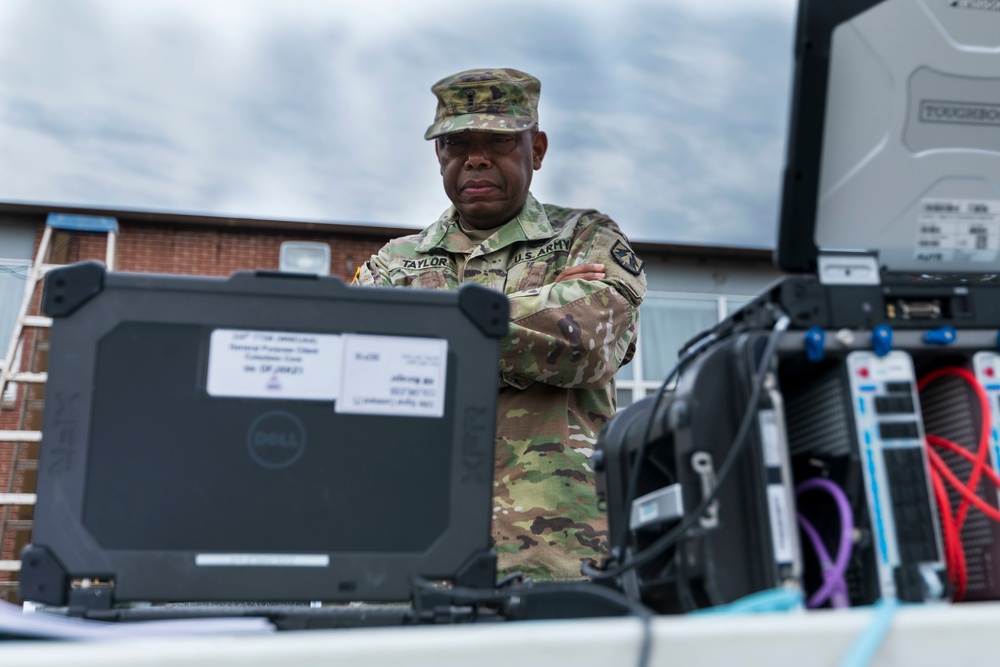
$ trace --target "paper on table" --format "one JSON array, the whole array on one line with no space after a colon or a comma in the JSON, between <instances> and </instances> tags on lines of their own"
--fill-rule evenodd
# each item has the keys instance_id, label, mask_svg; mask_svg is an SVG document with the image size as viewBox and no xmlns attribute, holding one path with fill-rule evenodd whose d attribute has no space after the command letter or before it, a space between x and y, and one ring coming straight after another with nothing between
<instances>
[{"instance_id":1,"label":"paper on table","mask_svg":"<svg viewBox=\"0 0 1000 667\"><path fill-rule=\"evenodd\" d=\"M57 639L98 639L105 640L135 637L240 634L257 634L275 632L275 627L268 619L260 617L180 619L126 622L113 622L97 621L61 616L45 612L25 613L21 607L8 602L0 601L0 635L43 637Z\"/></svg>"}]
</instances>

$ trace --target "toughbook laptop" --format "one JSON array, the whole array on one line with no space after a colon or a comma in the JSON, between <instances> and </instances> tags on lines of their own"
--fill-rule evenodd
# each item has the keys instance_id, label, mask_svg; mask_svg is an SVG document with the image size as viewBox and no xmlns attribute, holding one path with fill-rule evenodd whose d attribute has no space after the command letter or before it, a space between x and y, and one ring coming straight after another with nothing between
<instances>
[{"instance_id":1,"label":"toughbook laptop","mask_svg":"<svg viewBox=\"0 0 1000 667\"><path fill-rule=\"evenodd\" d=\"M878 284L880 276L996 274L1000 268L1000 12L999 3L980 0L803 0L800 4L796 41L796 62L777 252L778 266L791 273L815 273L823 284ZM959 308L952 297L940 302L942 312L897 306L895 318L883 310L872 317L898 320L936 317L986 323L1000 321L998 311L977 312L974 303Z\"/></svg>"},{"instance_id":2,"label":"toughbook laptop","mask_svg":"<svg viewBox=\"0 0 1000 667\"><path fill-rule=\"evenodd\" d=\"M490 533L498 339L507 332L508 306L504 295L472 285L457 291L395 290L345 286L338 278L240 272L227 279L106 272L98 263L82 263L49 272L44 289L44 311L53 318L33 539L23 555L21 598L91 617L146 603L277 603L309 606L312 601L407 601L413 598L414 580L444 580L461 587L492 589L496 575Z\"/></svg>"}]
</instances>

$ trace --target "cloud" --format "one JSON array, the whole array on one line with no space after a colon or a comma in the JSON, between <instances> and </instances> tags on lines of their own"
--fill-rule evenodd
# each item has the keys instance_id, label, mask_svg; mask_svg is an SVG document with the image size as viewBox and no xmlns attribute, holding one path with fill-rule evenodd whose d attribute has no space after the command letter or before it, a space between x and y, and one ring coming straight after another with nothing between
<instances>
[{"instance_id":1,"label":"cloud","mask_svg":"<svg viewBox=\"0 0 1000 667\"><path fill-rule=\"evenodd\" d=\"M568 155L557 150L546 168L556 171L556 194L573 201L588 197L618 220L633 238L762 246L772 242L777 211L790 67L790 28L782 17L758 19L751 30L734 19L694 17L666 7L645 10L635 24L649 27L608 41L607 52L629 56L613 59L615 66L575 104L561 104L548 125L553 144L568 147Z\"/></svg>"},{"instance_id":2,"label":"cloud","mask_svg":"<svg viewBox=\"0 0 1000 667\"><path fill-rule=\"evenodd\" d=\"M421 138L434 113L430 86L436 79L469 66L512 66L534 73L544 82L540 115L553 147L532 188L541 199L564 205L595 207L610 213L633 239L763 245L773 238L791 62L792 0L742 0L725 3L632 0L611 4L594 0L508 1L500 9L452 1L323 3L288 0L77 0L5 0L0 12L0 199L296 219L381 223L416 227L426 225L446 207L431 144Z\"/></svg>"}]
</instances>

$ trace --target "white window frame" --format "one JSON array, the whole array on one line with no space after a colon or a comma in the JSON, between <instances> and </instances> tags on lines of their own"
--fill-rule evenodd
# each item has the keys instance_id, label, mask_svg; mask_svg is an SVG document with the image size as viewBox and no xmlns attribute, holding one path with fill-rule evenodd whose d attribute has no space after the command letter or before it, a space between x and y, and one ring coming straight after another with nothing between
<instances>
[{"instance_id":1,"label":"white window frame","mask_svg":"<svg viewBox=\"0 0 1000 667\"><path fill-rule=\"evenodd\" d=\"M24 274L25 286L19 295L22 301L26 296L27 285L31 272L33 263L31 259L0 257L0 267L9 268L24 268ZM0 405L5 408L12 406L16 399L17 389L17 383L9 383L5 389L3 396L0 396ZM11 339L7 336L0 341L0 369L4 369L5 359ZM21 351L20 344L15 353L14 363L15 367L20 363ZM7 333L11 335L16 327L16 317ZM19 303L18 310L22 307Z\"/></svg>"},{"instance_id":2,"label":"white window frame","mask_svg":"<svg viewBox=\"0 0 1000 667\"><path fill-rule=\"evenodd\" d=\"M647 396L655 394L663 383L664 378L648 379L644 377L643 364L643 345L651 343L644 340L640 330L635 354L629 365L632 373L632 379L628 380L616 378L616 388L618 392L625 391L631 392L631 403L635 403ZM722 294L714 293L658 291L647 292L644 303L654 299L695 300L703 301L715 299L717 308L717 323L729 316L729 302L736 302L741 305L751 300L755 295L750 294L744 295L729 293ZM640 305L640 321L642 311Z\"/></svg>"}]
</instances>

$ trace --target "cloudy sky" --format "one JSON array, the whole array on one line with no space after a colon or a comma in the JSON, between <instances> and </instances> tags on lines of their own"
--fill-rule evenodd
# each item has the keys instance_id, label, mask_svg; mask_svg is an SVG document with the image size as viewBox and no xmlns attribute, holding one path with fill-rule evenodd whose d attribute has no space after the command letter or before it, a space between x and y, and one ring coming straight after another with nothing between
<instances>
[{"instance_id":1,"label":"cloudy sky","mask_svg":"<svg viewBox=\"0 0 1000 667\"><path fill-rule=\"evenodd\" d=\"M0 2L0 201L69 204L111 208L424 227L447 207L431 143L421 137L434 116L430 84L452 72L475 67L516 67L542 79L541 125L549 134L551 149L531 188L541 200L562 205L597 208L614 217L633 240L773 247L789 96L795 0L512 0L501 3L441 0L4 0Z\"/></svg>"}]
</instances>

